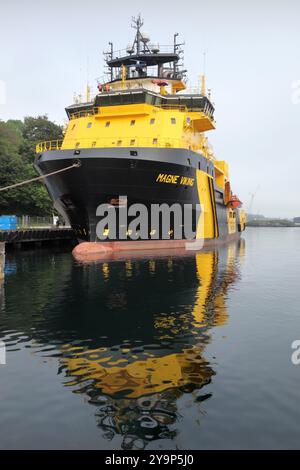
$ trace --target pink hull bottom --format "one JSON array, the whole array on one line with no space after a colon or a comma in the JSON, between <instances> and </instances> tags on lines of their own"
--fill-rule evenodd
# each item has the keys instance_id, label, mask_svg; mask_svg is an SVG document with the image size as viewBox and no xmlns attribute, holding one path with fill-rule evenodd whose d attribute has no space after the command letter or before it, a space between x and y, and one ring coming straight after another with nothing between
<instances>
[{"instance_id":1,"label":"pink hull bottom","mask_svg":"<svg viewBox=\"0 0 300 470\"><path fill-rule=\"evenodd\" d=\"M212 248L231 241L236 240L240 237L240 231L226 237L215 239L207 239L199 243L199 241L175 240L154 240L132 241L91 242L83 242L79 244L73 249L72 253L75 259L79 261L107 260L118 259L122 259L128 256L141 257L146 257L150 255L163 256L174 254L179 255L191 255L194 251L198 251L204 248Z\"/></svg>"}]
</instances>

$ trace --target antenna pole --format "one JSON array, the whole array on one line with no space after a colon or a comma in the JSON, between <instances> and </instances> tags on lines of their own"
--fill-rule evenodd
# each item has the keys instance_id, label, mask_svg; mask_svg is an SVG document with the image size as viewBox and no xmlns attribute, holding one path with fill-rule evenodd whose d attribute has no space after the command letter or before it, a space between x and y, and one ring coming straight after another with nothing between
<instances>
[{"instance_id":1,"label":"antenna pole","mask_svg":"<svg viewBox=\"0 0 300 470\"><path fill-rule=\"evenodd\" d=\"M113 60L113 43L111 42L109 42L110 49L109 56L110 56L110 60ZM110 80L113 81L113 69L114 68L110 67Z\"/></svg>"},{"instance_id":2,"label":"antenna pole","mask_svg":"<svg viewBox=\"0 0 300 470\"><path fill-rule=\"evenodd\" d=\"M205 81L206 77L205 76L206 58L206 54L204 51L203 56L203 74L201 76L201 94L204 96L206 96L206 86Z\"/></svg>"},{"instance_id":3,"label":"antenna pole","mask_svg":"<svg viewBox=\"0 0 300 470\"><path fill-rule=\"evenodd\" d=\"M174 36L174 54L176 54L178 46L177 45L177 38L179 34L177 33L175 33ZM177 65L176 61L174 61L173 68L174 72L174 76L176 76L177 69Z\"/></svg>"},{"instance_id":4,"label":"antenna pole","mask_svg":"<svg viewBox=\"0 0 300 470\"><path fill-rule=\"evenodd\" d=\"M135 41L137 50L137 55L139 55L141 50L141 28L143 25L143 21L141 17L141 14L139 14L137 18L133 17L132 20L132 27L137 30Z\"/></svg>"}]
</instances>

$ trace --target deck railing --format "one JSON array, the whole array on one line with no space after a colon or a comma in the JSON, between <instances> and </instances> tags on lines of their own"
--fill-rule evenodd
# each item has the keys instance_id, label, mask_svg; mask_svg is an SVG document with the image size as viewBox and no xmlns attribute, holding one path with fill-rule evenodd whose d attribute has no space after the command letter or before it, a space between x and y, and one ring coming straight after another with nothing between
<instances>
[{"instance_id":1,"label":"deck railing","mask_svg":"<svg viewBox=\"0 0 300 470\"><path fill-rule=\"evenodd\" d=\"M93 110L89 110L87 111L83 111L72 113L70 113L69 118L70 120L77 119L83 117L91 116L97 113Z\"/></svg>"},{"instance_id":2,"label":"deck railing","mask_svg":"<svg viewBox=\"0 0 300 470\"><path fill-rule=\"evenodd\" d=\"M81 139L67 139L62 145L62 141L48 141L37 144L36 151L38 153L55 150L70 150L96 148L111 148L118 147L133 148L137 147L164 148L184 148L198 151L199 147L195 142L189 142L188 140L169 138L143 137L133 138L135 137L126 137L120 136L115 138Z\"/></svg>"},{"instance_id":3,"label":"deck railing","mask_svg":"<svg viewBox=\"0 0 300 470\"><path fill-rule=\"evenodd\" d=\"M59 150L60 150L62 146L63 140L53 140L51 141L47 141L41 142L36 145L36 153L40 153L48 151Z\"/></svg>"}]
</instances>

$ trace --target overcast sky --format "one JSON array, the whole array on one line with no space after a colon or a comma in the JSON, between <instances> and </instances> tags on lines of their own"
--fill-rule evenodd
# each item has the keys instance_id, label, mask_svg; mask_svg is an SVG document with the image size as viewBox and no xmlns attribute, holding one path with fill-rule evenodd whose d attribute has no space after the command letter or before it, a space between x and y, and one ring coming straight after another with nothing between
<instances>
[{"instance_id":1,"label":"overcast sky","mask_svg":"<svg viewBox=\"0 0 300 470\"><path fill-rule=\"evenodd\" d=\"M203 52L206 51L206 66L207 86L211 88L216 110L217 129L209 134L217 159L229 161L233 189L244 202L244 207L248 209L251 193L255 193L252 211L269 216L300 216L299 196L300 152L300 3L296 0L211 0L207 1L185 0L154 0L146 2L131 0L104 1L100 0L0 0L0 119L21 118L27 115L48 114L49 118L61 123L65 118L64 107L72 103L74 92L83 92L88 77L91 84L95 86L95 79L103 74L104 65L102 51L106 49L108 41L113 41L115 49L124 48L134 35L130 26L131 16L141 13L145 20L144 31L150 34L152 40L164 45L172 42L174 32L179 32L185 41L185 63L191 85L196 84L203 67Z\"/></svg>"}]
</instances>

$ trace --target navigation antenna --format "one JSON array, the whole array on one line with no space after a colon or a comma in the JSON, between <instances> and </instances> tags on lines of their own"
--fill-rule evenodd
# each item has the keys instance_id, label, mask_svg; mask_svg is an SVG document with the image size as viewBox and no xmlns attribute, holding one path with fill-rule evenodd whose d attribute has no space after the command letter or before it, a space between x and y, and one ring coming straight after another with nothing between
<instances>
[{"instance_id":1,"label":"navigation antenna","mask_svg":"<svg viewBox=\"0 0 300 470\"><path fill-rule=\"evenodd\" d=\"M150 39L142 33L141 29L144 24L144 20L142 18L140 13L137 18L132 16L132 20L131 27L136 30L136 35L134 40L132 50L136 45L136 53L138 56L141 52L145 53L146 51L151 52L147 43ZM143 47L143 50L141 50L141 47Z\"/></svg>"},{"instance_id":2,"label":"navigation antenna","mask_svg":"<svg viewBox=\"0 0 300 470\"><path fill-rule=\"evenodd\" d=\"M180 47L185 45L185 42L181 43L177 43L177 38L179 34L179 33L176 32L174 35L174 54L178 54L180 56L180 60L184 61L183 60L183 49L180 49L182 48ZM178 61L174 61L173 70L174 68L174 76L176 76L178 74L179 70L179 66ZM183 64L184 63L180 64L183 65Z\"/></svg>"},{"instance_id":3,"label":"navigation antenna","mask_svg":"<svg viewBox=\"0 0 300 470\"><path fill-rule=\"evenodd\" d=\"M204 50L203 55L203 72L201 76L201 92L202 96L206 96L206 74L205 76L206 70L206 53Z\"/></svg>"}]
</instances>

